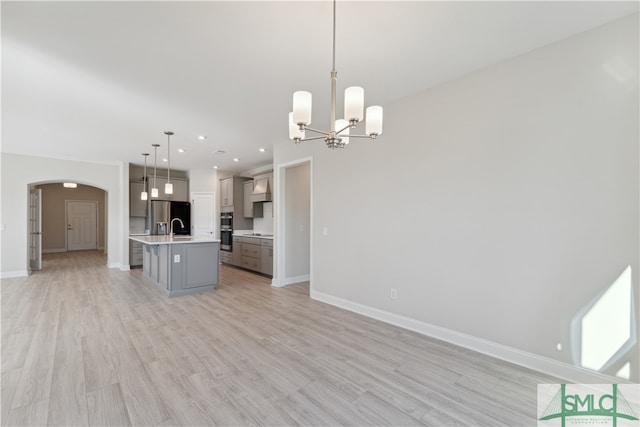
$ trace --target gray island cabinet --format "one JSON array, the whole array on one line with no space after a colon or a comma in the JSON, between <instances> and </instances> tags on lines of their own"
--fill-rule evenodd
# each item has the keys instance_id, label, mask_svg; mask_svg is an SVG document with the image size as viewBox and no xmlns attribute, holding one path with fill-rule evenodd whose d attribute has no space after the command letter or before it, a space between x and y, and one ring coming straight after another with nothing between
<instances>
[{"instance_id":1,"label":"gray island cabinet","mask_svg":"<svg viewBox=\"0 0 640 427\"><path fill-rule=\"evenodd\" d=\"M213 290L219 281L219 250L220 240L208 238L195 238L180 236L176 236L172 239L168 236L130 236L131 240L141 242L143 246L143 275L169 297L179 296L196 292Z\"/></svg>"}]
</instances>

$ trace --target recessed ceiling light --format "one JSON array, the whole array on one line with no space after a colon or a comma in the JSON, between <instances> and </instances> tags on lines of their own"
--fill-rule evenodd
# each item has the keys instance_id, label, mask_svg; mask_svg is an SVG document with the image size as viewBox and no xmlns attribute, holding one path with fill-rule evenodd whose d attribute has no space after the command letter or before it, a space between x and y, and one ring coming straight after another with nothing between
<instances>
[{"instance_id":1,"label":"recessed ceiling light","mask_svg":"<svg viewBox=\"0 0 640 427\"><path fill-rule=\"evenodd\" d=\"M268 150L265 148L259 148L259 151L261 152L265 152Z\"/></svg>"},{"instance_id":2,"label":"recessed ceiling light","mask_svg":"<svg viewBox=\"0 0 640 427\"><path fill-rule=\"evenodd\" d=\"M218 169L218 166L213 166L214 169Z\"/></svg>"},{"instance_id":3,"label":"recessed ceiling light","mask_svg":"<svg viewBox=\"0 0 640 427\"><path fill-rule=\"evenodd\" d=\"M179 153L184 153L186 150L182 148L181 148L179 149L178 150Z\"/></svg>"},{"instance_id":4,"label":"recessed ceiling light","mask_svg":"<svg viewBox=\"0 0 640 427\"><path fill-rule=\"evenodd\" d=\"M239 158L234 158L233 161L235 162L239 162Z\"/></svg>"},{"instance_id":5,"label":"recessed ceiling light","mask_svg":"<svg viewBox=\"0 0 640 427\"><path fill-rule=\"evenodd\" d=\"M207 138L206 136L202 135L198 136L198 139L201 140L206 140Z\"/></svg>"},{"instance_id":6,"label":"recessed ceiling light","mask_svg":"<svg viewBox=\"0 0 640 427\"><path fill-rule=\"evenodd\" d=\"M167 162L169 160L167 158L163 158L162 160L163 162Z\"/></svg>"}]
</instances>

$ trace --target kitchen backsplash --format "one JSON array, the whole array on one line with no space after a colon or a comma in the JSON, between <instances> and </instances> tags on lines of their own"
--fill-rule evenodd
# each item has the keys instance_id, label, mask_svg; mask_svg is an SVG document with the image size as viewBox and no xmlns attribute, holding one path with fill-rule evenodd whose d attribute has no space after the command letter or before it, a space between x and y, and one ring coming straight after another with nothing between
<instances>
[{"instance_id":1,"label":"kitchen backsplash","mask_svg":"<svg viewBox=\"0 0 640 427\"><path fill-rule=\"evenodd\" d=\"M253 218L253 231L257 233L268 234L273 234L274 227L273 208L273 202L264 202L263 205L263 218Z\"/></svg>"},{"instance_id":2,"label":"kitchen backsplash","mask_svg":"<svg viewBox=\"0 0 640 427\"><path fill-rule=\"evenodd\" d=\"M145 231L145 222L146 218L142 217L130 217L129 220L129 233L132 234L144 233Z\"/></svg>"}]
</instances>

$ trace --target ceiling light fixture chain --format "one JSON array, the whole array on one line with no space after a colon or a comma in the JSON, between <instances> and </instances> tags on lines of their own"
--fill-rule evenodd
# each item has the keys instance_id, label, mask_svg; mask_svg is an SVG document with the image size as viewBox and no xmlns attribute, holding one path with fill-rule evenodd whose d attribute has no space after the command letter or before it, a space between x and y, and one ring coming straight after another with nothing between
<instances>
[{"instance_id":1,"label":"ceiling light fixture chain","mask_svg":"<svg viewBox=\"0 0 640 427\"><path fill-rule=\"evenodd\" d=\"M141 200L148 200L148 195L147 188L148 184L147 173L147 158L149 155L149 153L141 153L144 157L144 162L143 183L143 190L141 193Z\"/></svg>"},{"instance_id":2,"label":"ceiling light fixture chain","mask_svg":"<svg viewBox=\"0 0 640 427\"><path fill-rule=\"evenodd\" d=\"M336 120L336 98L337 72L335 66L336 38L336 0L333 0L333 34L332 57L332 68L330 74L331 83L330 114L330 122L329 131L322 131L311 127L312 96L310 92L304 91L298 91L293 93L293 110L289 115L289 137L296 142L324 139L329 148L344 148L349 142L349 138L368 138L373 139L382 134L382 122L383 110L381 106L371 106L366 109L366 116L365 135L349 135L351 128L355 128L363 118L364 102L364 90L360 87L349 87L345 91L344 119ZM309 131L322 135L307 138L304 131Z\"/></svg>"},{"instance_id":3,"label":"ceiling light fixture chain","mask_svg":"<svg viewBox=\"0 0 640 427\"><path fill-rule=\"evenodd\" d=\"M165 185L165 194L173 194L173 185L170 181L170 139L171 137L174 133L171 131L167 131L163 132L167 135L168 142L167 140L168 154L167 159L168 163L167 176L167 182Z\"/></svg>"},{"instance_id":4,"label":"ceiling light fixture chain","mask_svg":"<svg viewBox=\"0 0 640 427\"><path fill-rule=\"evenodd\" d=\"M159 144L151 144L154 148L154 181L153 186L151 192L151 197L154 198L158 198L159 196L159 192L156 184L157 174L157 148L161 145Z\"/></svg>"}]
</instances>

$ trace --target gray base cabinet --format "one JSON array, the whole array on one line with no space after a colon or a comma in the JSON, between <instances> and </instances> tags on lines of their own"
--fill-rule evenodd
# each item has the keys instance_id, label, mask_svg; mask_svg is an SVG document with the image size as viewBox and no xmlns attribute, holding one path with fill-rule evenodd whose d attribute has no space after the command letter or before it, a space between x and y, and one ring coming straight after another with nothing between
<instances>
[{"instance_id":1,"label":"gray base cabinet","mask_svg":"<svg viewBox=\"0 0 640 427\"><path fill-rule=\"evenodd\" d=\"M130 248L129 256L130 258L129 263L130 267L139 267L143 265L143 244L139 242L132 241L130 240Z\"/></svg>"},{"instance_id":2,"label":"gray base cabinet","mask_svg":"<svg viewBox=\"0 0 640 427\"><path fill-rule=\"evenodd\" d=\"M237 266L242 266L242 249L243 245L242 241L242 237L236 236L232 236L232 249L231 264Z\"/></svg>"},{"instance_id":3,"label":"gray base cabinet","mask_svg":"<svg viewBox=\"0 0 640 427\"><path fill-rule=\"evenodd\" d=\"M168 296L178 296L196 292L211 290L218 284L219 276L219 242L200 242L199 243L171 244L157 245L145 244L143 248L143 275L157 286Z\"/></svg>"},{"instance_id":4,"label":"gray base cabinet","mask_svg":"<svg viewBox=\"0 0 640 427\"><path fill-rule=\"evenodd\" d=\"M233 236L232 254L230 263L233 265L264 274L269 275L273 275L273 239L254 237Z\"/></svg>"},{"instance_id":5,"label":"gray base cabinet","mask_svg":"<svg viewBox=\"0 0 640 427\"><path fill-rule=\"evenodd\" d=\"M261 239L261 243L260 270L261 273L269 275L273 275L273 240Z\"/></svg>"}]
</instances>

